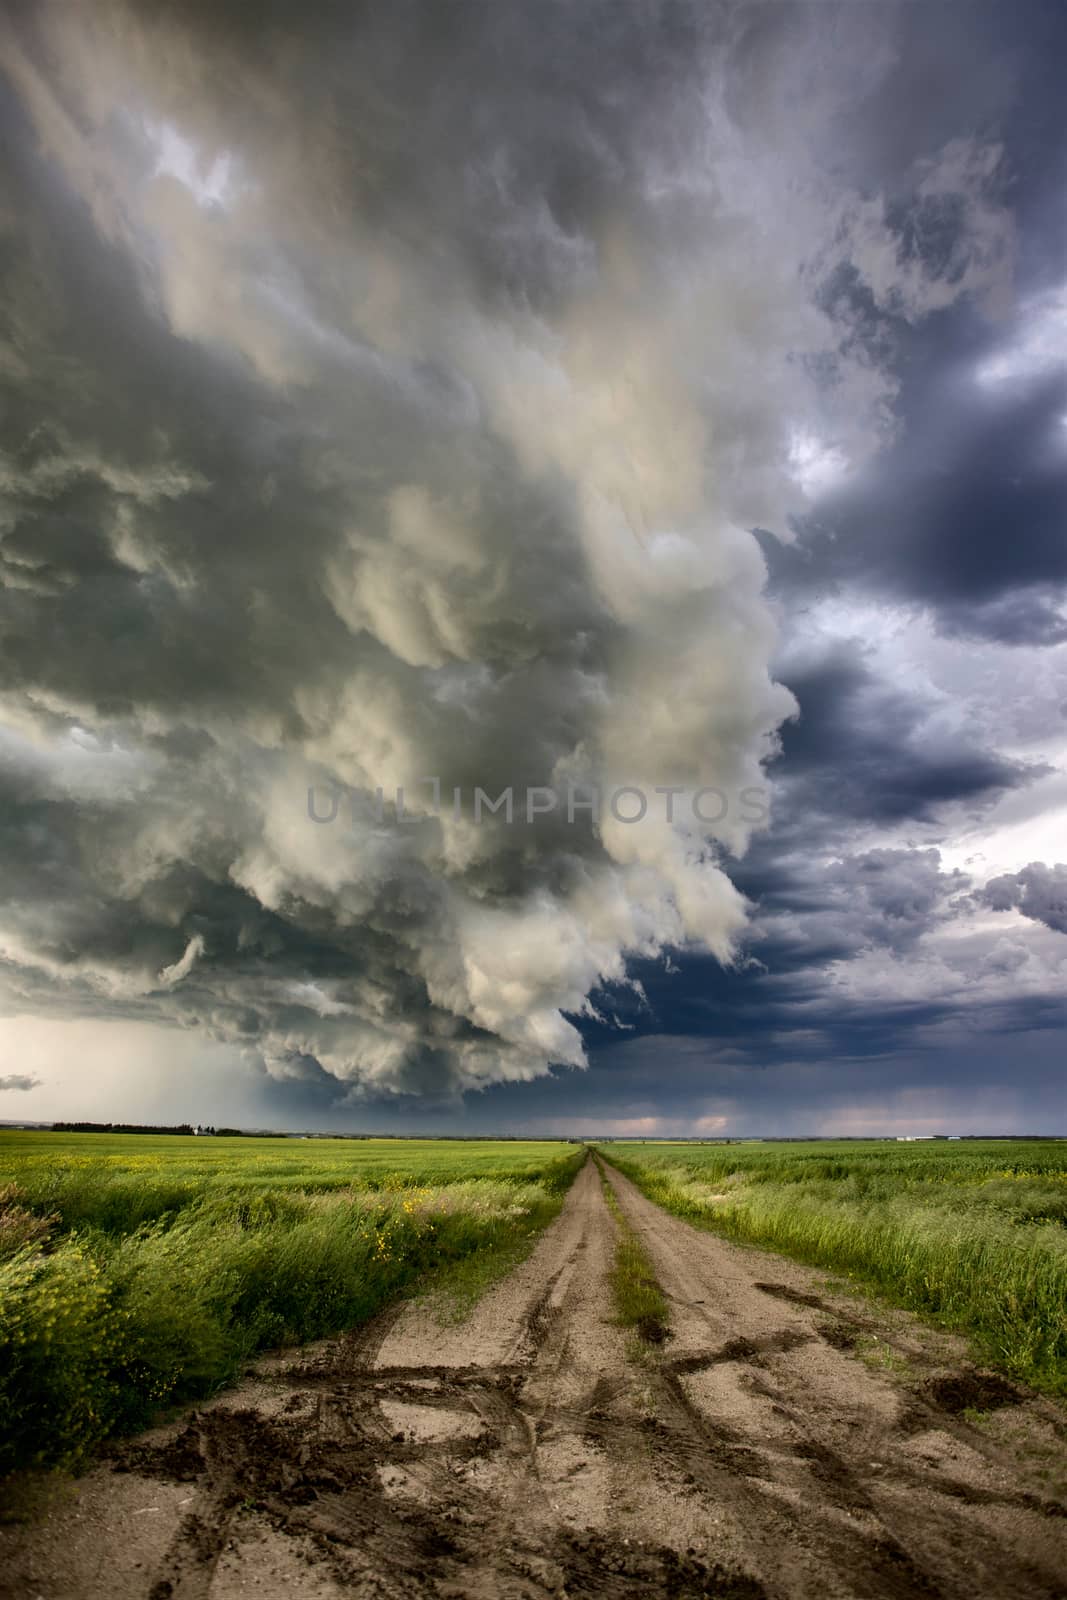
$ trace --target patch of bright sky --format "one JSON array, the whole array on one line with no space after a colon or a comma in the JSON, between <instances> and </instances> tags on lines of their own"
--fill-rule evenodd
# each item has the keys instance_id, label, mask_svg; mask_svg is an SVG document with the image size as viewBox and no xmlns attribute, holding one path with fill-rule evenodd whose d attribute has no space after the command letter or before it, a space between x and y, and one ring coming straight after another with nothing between
<instances>
[{"instance_id":1,"label":"patch of bright sky","mask_svg":"<svg viewBox=\"0 0 1067 1600\"><path fill-rule=\"evenodd\" d=\"M1018 870L1032 862L1042 861L1050 865L1067 860L1067 740L1059 751L1061 766L1047 777L1022 790L1008 792L980 821L956 830L938 845L945 870L959 866L978 881Z\"/></svg>"},{"instance_id":2,"label":"patch of bright sky","mask_svg":"<svg viewBox=\"0 0 1067 1600\"><path fill-rule=\"evenodd\" d=\"M190 140L183 136L172 123L151 123L146 118L145 129L156 152L155 174L172 176L188 188L201 206L217 205L224 206L233 200L239 191L231 152L223 152L209 165Z\"/></svg>"},{"instance_id":3,"label":"patch of bright sky","mask_svg":"<svg viewBox=\"0 0 1067 1600\"><path fill-rule=\"evenodd\" d=\"M236 1048L204 1037L201 1033L123 1019L61 1018L17 1015L0 1018L0 1056L12 1069L39 1080L38 1088L4 1094L0 1107L2 1118L46 1121L54 1118L178 1122L248 1122L264 1114L260 1102L262 1078Z\"/></svg>"},{"instance_id":4,"label":"patch of bright sky","mask_svg":"<svg viewBox=\"0 0 1067 1600\"><path fill-rule=\"evenodd\" d=\"M813 498L840 484L848 473L850 463L840 448L821 440L808 431L796 430L791 437L788 456L791 474L807 496Z\"/></svg>"}]
</instances>

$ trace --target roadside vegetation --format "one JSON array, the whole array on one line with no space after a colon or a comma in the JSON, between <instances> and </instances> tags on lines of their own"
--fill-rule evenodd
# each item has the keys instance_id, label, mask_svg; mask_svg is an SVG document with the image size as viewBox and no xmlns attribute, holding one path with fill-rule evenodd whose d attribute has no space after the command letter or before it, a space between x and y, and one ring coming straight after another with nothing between
<instances>
[{"instance_id":1,"label":"roadside vegetation","mask_svg":"<svg viewBox=\"0 0 1067 1600\"><path fill-rule=\"evenodd\" d=\"M655 1275L654 1267L638 1236L624 1215L602 1165L597 1162L605 1201L614 1218L618 1231L611 1276L611 1285L619 1325L631 1329L644 1345L661 1345L669 1335L669 1314L667 1302Z\"/></svg>"},{"instance_id":2,"label":"roadside vegetation","mask_svg":"<svg viewBox=\"0 0 1067 1600\"><path fill-rule=\"evenodd\" d=\"M257 1350L319 1337L363 1323L392 1299L443 1275L479 1292L518 1259L540 1229L557 1213L585 1151L549 1142L319 1141L0 1133L0 1474L25 1466L74 1465L101 1439L146 1425L166 1406L213 1393L235 1378Z\"/></svg>"},{"instance_id":3,"label":"roadside vegetation","mask_svg":"<svg viewBox=\"0 0 1067 1600\"><path fill-rule=\"evenodd\" d=\"M873 1141L866 1143L695 1145L675 1143L612 1144L601 1153L655 1202L679 1216L738 1242L759 1245L838 1272L857 1284L970 1337L980 1358L1047 1392L1067 1394L1067 1141L902 1144Z\"/></svg>"}]
</instances>

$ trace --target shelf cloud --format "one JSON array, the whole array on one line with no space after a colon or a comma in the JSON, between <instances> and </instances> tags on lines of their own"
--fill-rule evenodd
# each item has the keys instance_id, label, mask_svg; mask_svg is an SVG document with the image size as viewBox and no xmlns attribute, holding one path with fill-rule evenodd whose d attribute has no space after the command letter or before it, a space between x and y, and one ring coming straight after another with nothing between
<instances>
[{"instance_id":1,"label":"shelf cloud","mask_svg":"<svg viewBox=\"0 0 1067 1600\"><path fill-rule=\"evenodd\" d=\"M0 63L6 76L2 485L0 993L9 1012L162 1021L240 1046L273 1079L351 1096L448 1096L582 1066L611 991L642 1003L634 965L682 948L736 974L757 923L757 857L747 890L742 864L762 823L733 805L714 823L686 811L623 822L604 805L580 828L549 811L515 825L434 805L432 794L530 788L763 790L845 751L856 706L881 705L840 785L851 821L868 813L871 776L892 768L894 737L916 758L882 788L883 820L1022 783L1029 768L962 732L912 736L911 701L871 690L849 646L783 674L781 601L766 564L797 585L837 581L830 546L796 540L826 502L855 522L895 461L905 409L899 358L917 329L958 310L990 327L1007 314L1018 257L1009 155L995 130L929 125L913 150L873 136L870 114L891 81L910 25L897 8L818 7L520 4L145 7L104 0L88 9L46 3L2 25ZM825 888L855 906L849 930L886 916L905 941L948 892L934 854L859 845ZM1047 609L1023 616L976 575L965 598L973 627L1057 634ZM949 581L911 518L899 546L949 615ZM312 822L305 797L315 787L347 796L336 825ZM1011 903L1053 926L1040 883L1026 880ZM1035 582L1060 575L1046 534L1032 534ZM386 826L378 797L401 789L409 820Z\"/></svg>"}]
</instances>

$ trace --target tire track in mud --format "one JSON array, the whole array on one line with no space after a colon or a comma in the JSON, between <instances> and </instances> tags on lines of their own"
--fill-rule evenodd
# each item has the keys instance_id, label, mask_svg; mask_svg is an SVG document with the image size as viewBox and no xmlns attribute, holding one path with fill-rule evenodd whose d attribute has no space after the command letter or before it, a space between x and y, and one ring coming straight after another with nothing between
<instances>
[{"instance_id":1,"label":"tire track in mud","mask_svg":"<svg viewBox=\"0 0 1067 1600\"><path fill-rule=\"evenodd\" d=\"M1016 1462L955 1415L865 1367L817 1318L834 1309L806 1285L764 1281L768 1266L801 1281L812 1274L761 1252L740 1249L662 1212L614 1168L607 1175L627 1221L637 1232L675 1309L675 1351L657 1370L659 1413L667 1425L677 1414L706 1447L693 1476L718 1493L723 1474L708 1478L709 1461L735 1468L728 1488L754 1520L802 1542L805 1567L822 1572L826 1593L936 1596L1061 1597L1067 1594L1067 1526L1063 1504L1010 1481ZM806 1593L805 1574L787 1567L774 1575L760 1562L770 1592ZM988 1376L975 1387L998 1401L1025 1398L1002 1380ZM923 1468L914 1450L924 1435L936 1451Z\"/></svg>"},{"instance_id":2,"label":"tire track in mud","mask_svg":"<svg viewBox=\"0 0 1067 1600\"><path fill-rule=\"evenodd\" d=\"M851 1600L872 1596L1059 1600L1056 1572L1067 1568L1062 1507L1014 1475L1011 1461L951 1411L977 1389L950 1377L909 1391L868 1370L848 1349L853 1334L814 1290L813 1274L760 1252L739 1250L664 1214L610 1168L608 1177L674 1308L671 1340L642 1354L615 1323L608 1282L617 1232L592 1159L577 1176L563 1210L523 1265L482 1299L466 1323L443 1327L417 1302L391 1311L369 1327L292 1358L262 1360L253 1379L192 1414L184 1424L128 1444L93 1479L100 1512L94 1536L114 1539L117 1554L99 1583L62 1579L12 1592L60 1600L230 1600L253 1592L266 1600L419 1597L538 1600L544 1597L731 1596L736 1600ZM120 1489L126 1482L175 1507L149 1561L123 1564Z\"/></svg>"},{"instance_id":3,"label":"tire track in mud","mask_svg":"<svg viewBox=\"0 0 1067 1600\"><path fill-rule=\"evenodd\" d=\"M650 1439L644 1405L647 1374L629 1360L623 1334L614 1327L606 1283L616 1234L591 1161L577 1177L564 1213L516 1276L490 1293L462 1328L441 1330L416 1308L354 1339L335 1343L311 1361L265 1369L256 1409L239 1406L240 1392L204 1409L168 1444L125 1451L126 1468L195 1480L198 1494L152 1579L151 1600L199 1600L228 1593L221 1559L228 1542L299 1540L340 1592L392 1597L422 1595L489 1597L711 1595L757 1600L765 1593L757 1579L706 1556L701 1518L686 1505L680 1534L671 1490L649 1480ZM659 1515L647 1516L650 1491Z\"/></svg>"}]
</instances>

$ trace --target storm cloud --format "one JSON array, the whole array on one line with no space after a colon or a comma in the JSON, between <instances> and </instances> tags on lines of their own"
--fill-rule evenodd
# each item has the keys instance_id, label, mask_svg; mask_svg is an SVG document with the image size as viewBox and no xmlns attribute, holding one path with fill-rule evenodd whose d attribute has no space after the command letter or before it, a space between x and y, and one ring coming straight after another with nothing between
<instances>
[{"instance_id":1,"label":"storm cloud","mask_svg":"<svg viewBox=\"0 0 1067 1600\"><path fill-rule=\"evenodd\" d=\"M7 1091L15 1091L28 1092L39 1086L40 1080L29 1074L9 1074L0 1076L0 1092Z\"/></svg>"},{"instance_id":2,"label":"storm cloud","mask_svg":"<svg viewBox=\"0 0 1067 1600\"><path fill-rule=\"evenodd\" d=\"M3 114L0 604L0 995L9 1012L167 1022L240 1047L273 1079L311 1096L435 1097L584 1066L606 1018L646 1007L644 980L675 950L734 985L759 962L899 960L963 909L964 879L928 846L850 836L996 800L1047 769L937 718L847 641L818 651L783 641L783 607L854 582L938 608L944 629L1055 644L1062 568L1054 459L1040 445L1066 395L1056 371L979 396L950 448L903 452L938 385L916 386L903 357L925 330L972 318L989 352L1019 353L1003 329L1019 262L1010 149L963 99L900 139L877 137L880 114L919 38L904 7L506 4L151 7L105 1L88 9L46 4L2 25L0 59L10 92ZM575 785L601 796L592 818L473 816L431 803L431 777L445 795ZM730 799L720 820L620 821L603 797L619 787L714 788ZM773 796L770 836L736 801L747 788ZM334 824L310 820L307 791L346 795ZM401 788L408 822L381 808Z\"/></svg>"},{"instance_id":3,"label":"storm cloud","mask_svg":"<svg viewBox=\"0 0 1067 1600\"><path fill-rule=\"evenodd\" d=\"M983 901L994 910L1018 909L1022 915L1061 933L1067 934L1067 864L1057 863L1053 867L1035 861L1017 872L993 877L982 890Z\"/></svg>"}]
</instances>

